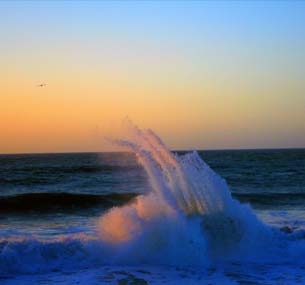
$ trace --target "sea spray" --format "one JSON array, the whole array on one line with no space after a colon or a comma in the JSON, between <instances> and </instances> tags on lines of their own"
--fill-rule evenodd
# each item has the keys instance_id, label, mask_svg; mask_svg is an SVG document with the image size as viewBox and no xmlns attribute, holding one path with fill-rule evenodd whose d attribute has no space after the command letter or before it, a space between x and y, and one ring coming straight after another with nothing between
<instances>
[{"instance_id":1,"label":"sea spray","mask_svg":"<svg viewBox=\"0 0 305 285\"><path fill-rule=\"evenodd\" d=\"M178 264L184 262L201 264L212 258L223 258L235 256L240 256L240 251L251 251L256 248L258 243L265 242L270 236L270 232L256 217L248 205L242 205L232 198L226 182L213 171L199 156L196 151L180 156L172 153L152 130L142 130L135 126L131 122L127 122L130 133L130 138L122 140L116 140L115 143L135 153L139 162L146 172L153 191L147 195L139 196L134 203L121 207L113 208L100 219L100 227L101 237L104 241L117 244L119 255L118 260L127 260L123 256L128 256L128 261ZM124 254L127 247L128 255Z\"/></svg>"},{"instance_id":2,"label":"sea spray","mask_svg":"<svg viewBox=\"0 0 305 285\"><path fill-rule=\"evenodd\" d=\"M86 194L53 194L35 193L30 195L14 196L3 199L0 204L3 216L12 210L24 213L34 201L39 205L38 209L47 207L52 213L53 209L64 209L67 205L81 207L91 204L93 199L95 206L99 205L103 210L116 205L100 217L99 222L100 239L94 228L87 229L86 222L75 225L66 223L67 227L63 229L63 235L53 234L47 226L44 230L44 239L36 236L30 231L21 233L14 228L1 233L0 246L0 277L15 276L21 273L32 273L53 272L56 276L59 271L77 271L90 268L98 268L97 275L99 279L104 266L113 271L117 265L125 271L129 263L137 270L145 263L152 268L159 267L168 270L167 264L185 268L196 267L201 277L207 282L208 275L205 271L211 263L216 270L224 268L228 272L228 276L240 276L242 283L252 270L255 283L259 276L267 280L266 284L275 284L287 277L288 264L293 269L299 267L302 274L304 270L304 256L305 252L304 231L300 229L287 234L277 229L266 226L256 218L249 205L241 204L232 198L226 182L220 177L194 152L180 155L170 152L159 138L150 130L142 130L129 123L131 135L128 139L115 141L120 145L135 153L140 163L146 171L151 186L148 194L138 196L113 192L109 194L96 195ZM123 166L111 166L112 174L119 171L119 179L123 178L121 170ZM273 269L275 274L266 274L266 270ZM273 199L274 196L267 196L263 199ZM289 276L297 276L293 270ZM133 184L128 184L134 193ZM217 279L216 284L225 284ZM120 207L123 203L130 201L127 205ZM81 165L81 170L84 176L84 169ZM47 217L41 214L41 219ZM274 283L269 282L274 277ZM183 279L182 284L188 283Z\"/></svg>"}]
</instances>

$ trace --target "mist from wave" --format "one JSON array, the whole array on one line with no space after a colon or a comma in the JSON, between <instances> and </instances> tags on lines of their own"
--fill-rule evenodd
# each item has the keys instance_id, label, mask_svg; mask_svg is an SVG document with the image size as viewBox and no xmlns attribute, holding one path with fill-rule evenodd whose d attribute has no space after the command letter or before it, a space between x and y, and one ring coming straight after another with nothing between
<instances>
[{"instance_id":1,"label":"mist from wave","mask_svg":"<svg viewBox=\"0 0 305 285\"><path fill-rule=\"evenodd\" d=\"M44 225L50 221L40 214L45 211L56 212L68 208L87 208L99 206L103 209L101 217L91 221L96 224L91 229L85 222L90 219L85 217L78 223L69 219L61 226L69 225L69 230L54 234L50 228L44 227L47 238L24 233L6 231L0 241L0 272L3 276L24 273L49 272L72 268L86 268L106 264L111 265L118 264L125 265L144 264L206 267L212 264L216 265L228 262L267 264L293 264L297 266L304 266L303 256L305 252L304 231L298 229L292 233L286 233L275 227L270 227L258 219L249 204L241 204L232 196L226 181L214 172L202 159L197 152L179 154L170 152L162 141L150 130L142 130L129 123L130 138L114 142L133 152L143 169L136 165L119 167L113 166L111 187L115 188L115 174L120 171L128 175L128 186L125 182L118 195L104 190L100 193L74 193L61 191L49 193L44 192L26 193L19 188L0 198L0 205L6 215L10 210L19 211L24 215L35 207L41 220L46 220ZM253 196L250 192L240 193L235 193L241 199L262 205L273 199L288 200L286 193L259 193ZM73 166L68 172L64 166L64 173L72 173L76 168L78 174L94 175L100 170L92 171L92 166L78 167ZM140 191L130 191L135 189L131 181L135 177L148 177L148 182L142 183ZM53 226L58 227L57 219ZM67 214L58 218L65 219Z\"/></svg>"}]
</instances>

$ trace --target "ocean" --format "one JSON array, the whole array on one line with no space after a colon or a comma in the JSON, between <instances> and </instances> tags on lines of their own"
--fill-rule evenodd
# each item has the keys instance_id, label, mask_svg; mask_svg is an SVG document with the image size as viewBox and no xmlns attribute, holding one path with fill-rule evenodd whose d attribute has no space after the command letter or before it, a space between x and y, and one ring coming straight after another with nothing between
<instances>
[{"instance_id":1,"label":"ocean","mask_svg":"<svg viewBox=\"0 0 305 285\"><path fill-rule=\"evenodd\" d=\"M0 284L7 284L224 284L305 284L305 149L227 150L199 150L195 152L180 151L168 152L164 146L156 145L155 150L141 141L127 147L131 151L112 153L72 153L0 155ZM135 149L140 144L141 150Z\"/></svg>"}]
</instances>

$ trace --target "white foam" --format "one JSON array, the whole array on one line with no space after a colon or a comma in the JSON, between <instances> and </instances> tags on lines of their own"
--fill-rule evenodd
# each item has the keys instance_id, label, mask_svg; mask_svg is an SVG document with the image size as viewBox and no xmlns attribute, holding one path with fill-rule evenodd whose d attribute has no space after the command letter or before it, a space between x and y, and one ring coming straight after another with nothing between
<instances>
[{"instance_id":1,"label":"white foam","mask_svg":"<svg viewBox=\"0 0 305 285\"><path fill-rule=\"evenodd\" d=\"M140 163L146 171L150 183L153 190L149 195L139 197L133 204L113 209L101 218L100 226L103 240L117 244L121 249L124 244L141 250L142 254L140 261L167 262L171 264L174 262L178 264L182 261L189 260L196 262L207 263L210 258L214 258L239 255L239 251L250 250L270 238L270 230L258 220L251 210L249 206L241 204L232 198L226 182L213 171L199 156L196 151L182 156L175 155L167 149L164 143L150 130L141 130L127 121L131 136L127 139L114 141L115 143L135 153ZM156 261L154 249L165 254ZM153 240L147 238L147 233L154 236ZM169 256L174 256L171 261Z\"/></svg>"},{"instance_id":2,"label":"white foam","mask_svg":"<svg viewBox=\"0 0 305 285\"><path fill-rule=\"evenodd\" d=\"M169 151L161 140L150 130L142 130L128 123L131 134L129 139L115 141L120 145L135 153L140 163L146 171L152 190L149 194L140 196L128 205L113 208L99 219L99 232L94 239L84 236L64 238L46 242L33 238L25 238L21 237L17 240L6 238L0 241L0 274L32 273L92 267L104 264L113 265L136 265L149 264L153 266L195 266L202 269L228 261L238 260L240 265L249 261L261 264L275 263L289 264L304 264L305 244L299 237L304 236L301 232L289 235L273 230L259 221L249 205L243 205L232 198L226 182L220 177L194 152L179 156Z\"/></svg>"}]
</instances>

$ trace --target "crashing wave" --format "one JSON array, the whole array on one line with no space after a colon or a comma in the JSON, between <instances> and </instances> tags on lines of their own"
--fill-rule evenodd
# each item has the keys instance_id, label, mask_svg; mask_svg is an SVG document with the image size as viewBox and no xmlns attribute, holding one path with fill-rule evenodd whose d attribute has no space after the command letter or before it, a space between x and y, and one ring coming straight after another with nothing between
<instances>
[{"instance_id":1,"label":"crashing wave","mask_svg":"<svg viewBox=\"0 0 305 285\"><path fill-rule=\"evenodd\" d=\"M305 244L302 239L304 235L301 231L290 235L279 231L275 231L258 220L248 204L241 204L233 198L225 181L220 177L194 152L179 156L169 151L160 139L150 130L142 130L129 123L131 135L129 139L114 142L135 153L139 162L145 170L152 190L147 195L139 195L124 206L112 208L99 219L99 234L94 239L86 237L71 237L48 241L43 241L33 238L6 239L0 240L0 275L19 273L30 273L96 266L100 264L136 264L196 266L202 268L213 262L229 260L264 262L268 260L272 263L277 262L304 263ZM88 198L92 204L91 197L77 196L76 201ZM69 196L67 200L74 198Z\"/></svg>"}]
</instances>

